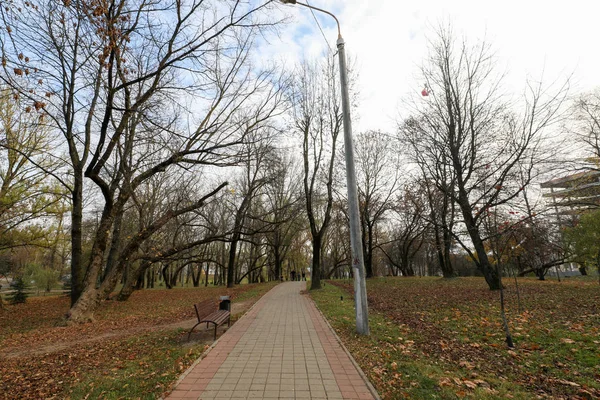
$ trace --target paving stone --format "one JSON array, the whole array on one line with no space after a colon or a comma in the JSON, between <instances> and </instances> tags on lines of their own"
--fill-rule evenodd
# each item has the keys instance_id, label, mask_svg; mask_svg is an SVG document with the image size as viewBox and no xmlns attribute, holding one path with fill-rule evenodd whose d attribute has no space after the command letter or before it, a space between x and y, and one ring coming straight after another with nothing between
<instances>
[{"instance_id":1,"label":"paving stone","mask_svg":"<svg viewBox=\"0 0 600 400\"><path fill-rule=\"evenodd\" d=\"M167 399L188 398L198 398L210 400L231 399L323 399L375 399L348 356L339 344L333 332L311 301L299 292L305 288L305 282L288 282L279 285L262 297L248 313L223 334L219 341L202 361L194 366Z\"/></svg>"}]
</instances>

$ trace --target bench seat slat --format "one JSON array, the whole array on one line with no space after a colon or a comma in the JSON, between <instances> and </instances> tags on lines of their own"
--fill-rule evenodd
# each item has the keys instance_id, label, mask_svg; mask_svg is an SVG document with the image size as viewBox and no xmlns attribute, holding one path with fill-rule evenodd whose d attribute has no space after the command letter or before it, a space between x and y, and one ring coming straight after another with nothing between
<instances>
[{"instance_id":1,"label":"bench seat slat","mask_svg":"<svg viewBox=\"0 0 600 400\"><path fill-rule=\"evenodd\" d=\"M226 321L230 314L229 311L223 310L219 310L207 316L201 321L198 322L213 322L219 324L220 324L225 321Z\"/></svg>"}]
</instances>

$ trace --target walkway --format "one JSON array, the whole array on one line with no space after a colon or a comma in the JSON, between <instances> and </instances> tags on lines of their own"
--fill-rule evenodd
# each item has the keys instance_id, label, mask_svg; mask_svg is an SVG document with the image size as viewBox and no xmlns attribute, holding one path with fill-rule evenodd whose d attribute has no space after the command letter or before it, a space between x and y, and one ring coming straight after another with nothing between
<instances>
[{"instance_id":1,"label":"walkway","mask_svg":"<svg viewBox=\"0 0 600 400\"><path fill-rule=\"evenodd\" d=\"M198 362L186 372L168 399L370 399L375 399L362 376L310 299L300 294L306 282L286 282L277 286L259 300L251 310L231 327L218 341L205 358Z\"/></svg>"}]
</instances>

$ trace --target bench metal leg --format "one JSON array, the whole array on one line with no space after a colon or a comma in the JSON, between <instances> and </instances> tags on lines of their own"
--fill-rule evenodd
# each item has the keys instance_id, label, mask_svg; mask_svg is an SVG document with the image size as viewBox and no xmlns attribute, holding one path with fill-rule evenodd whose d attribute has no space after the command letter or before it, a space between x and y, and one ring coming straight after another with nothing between
<instances>
[{"instance_id":1,"label":"bench metal leg","mask_svg":"<svg viewBox=\"0 0 600 400\"><path fill-rule=\"evenodd\" d=\"M201 323L198 323L194 325L190 331L188 335L188 339L187 339L189 342L191 334L195 328L195 327L199 325Z\"/></svg>"}]
</instances>

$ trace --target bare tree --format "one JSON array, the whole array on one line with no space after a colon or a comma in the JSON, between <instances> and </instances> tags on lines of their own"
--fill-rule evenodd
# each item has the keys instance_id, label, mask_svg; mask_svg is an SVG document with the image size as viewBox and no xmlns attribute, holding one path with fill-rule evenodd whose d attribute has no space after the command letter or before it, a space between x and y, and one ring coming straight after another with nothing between
<instances>
[{"instance_id":1,"label":"bare tree","mask_svg":"<svg viewBox=\"0 0 600 400\"><path fill-rule=\"evenodd\" d=\"M430 95L415 105L414 116L403 123L401 131L415 147L414 152L423 155L423 164L427 176L435 182L437 188L456 203L466 230L465 235L455 234L455 238L469 254L491 289L500 289L499 275L490 263L480 228L483 213L492 208L507 203L517 196L534 175L533 168L540 156L545 129L562 118L561 107L566 95L566 83L552 94L540 84L528 83L526 96L519 113L512 111L517 107L506 99L501 92L502 76L495 74L495 61L489 45L484 42L471 46L464 41L456 40L451 29L439 28L435 39L430 44L430 55L421 71ZM524 183L518 179L520 165L526 165Z\"/></svg>"},{"instance_id":2,"label":"bare tree","mask_svg":"<svg viewBox=\"0 0 600 400\"><path fill-rule=\"evenodd\" d=\"M268 279L279 280L282 274L283 266L294 237L298 235L304 228L305 221L302 217L302 211L303 205L301 192L301 174L292 158L280 155L276 164L273 178L266 186L264 192L264 202L268 212L265 221L268 225L266 236L266 241L271 250L269 255L272 259L272 268Z\"/></svg>"},{"instance_id":3,"label":"bare tree","mask_svg":"<svg viewBox=\"0 0 600 400\"><path fill-rule=\"evenodd\" d=\"M431 224L428 221L428 198L420 186L416 185L407 184L404 189L398 196L392 209L393 210L390 220L391 229L389 242L381 243L381 249L387 258L393 269L401 272L403 276L415 276L415 271L413 262L416 255L420 250L425 242L426 238L426 233ZM396 275L395 270L393 275Z\"/></svg>"},{"instance_id":4,"label":"bare tree","mask_svg":"<svg viewBox=\"0 0 600 400\"><path fill-rule=\"evenodd\" d=\"M367 131L357 136L356 143L356 157L360 215L362 230L362 241L366 274L367 279L374 276L373 253L378 246L376 231L377 225L383 221L386 213L393 207L393 199L398 187L398 161L396 153L389 135L379 131Z\"/></svg>"},{"instance_id":5,"label":"bare tree","mask_svg":"<svg viewBox=\"0 0 600 400\"><path fill-rule=\"evenodd\" d=\"M164 281L167 288L172 288L174 278L180 275L183 270L194 268L196 264L206 262L210 260L206 253L206 247L209 242L219 240L224 241L228 232L215 230L211 220L212 216L201 208L193 212L177 216L172 219L142 244L137 252L129 257L125 270L125 281L117 300L127 300L134 289L139 288L144 278L144 273L154 264L161 262L167 266L162 268L164 275L168 269L172 270L171 278ZM198 189L199 181L194 185L194 176L187 179L178 179L170 184L164 179L156 179L144 185L146 190L132 196L136 211L137 219L130 214L125 217L130 223L137 222L137 227L122 228L121 235L136 236L147 229L161 215L168 210L179 208L181 203L187 201L189 191ZM115 253L120 254L123 250L120 245Z\"/></svg>"},{"instance_id":6,"label":"bare tree","mask_svg":"<svg viewBox=\"0 0 600 400\"><path fill-rule=\"evenodd\" d=\"M332 213L331 226L324 238L324 243L322 247L322 256L323 274L328 280L332 277L350 277L354 273L350 262L351 258L350 239L349 227L347 209L347 201L343 200L335 201Z\"/></svg>"},{"instance_id":7,"label":"bare tree","mask_svg":"<svg viewBox=\"0 0 600 400\"><path fill-rule=\"evenodd\" d=\"M98 288L96 282L107 252L116 217L125 207L138 186L154 175L165 172L193 172L193 166L232 164L245 135L277 111L280 91L274 70L259 70L250 64L250 54L256 34L276 23L269 14L270 1L254 6L238 1L173 3L139 2L131 0L114 0L98 3L79 0L59 3L48 0L39 2L15 1L1 9L3 25L10 28L0 38L3 57L1 79L33 107L44 112L54 128L61 132L69 155L70 177L53 174L55 178L70 189L73 206L71 225L73 293L70 321L84 321L90 318L97 305L114 287L128 258L139 249L140 245L171 219L198 209L224 185L218 184L179 208L168 210L124 246L115 265ZM102 213L93 242L89 264L82 260L82 226L84 176L101 195Z\"/></svg>"},{"instance_id":8,"label":"bare tree","mask_svg":"<svg viewBox=\"0 0 600 400\"><path fill-rule=\"evenodd\" d=\"M249 136L245 151L241 174L235 185L236 189L232 191L232 195L238 200L235 205L234 218L230 242L227 272L227 287L233 287L236 281L235 279L237 248L239 242L242 236L245 222L253 201L260 191L273 177L273 163L274 149L270 141L273 137L273 132L268 134L269 140L264 138L260 141L260 135L264 135L263 131L256 134Z\"/></svg>"},{"instance_id":9,"label":"bare tree","mask_svg":"<svg viewBox=\"0 0 600 400\"><path fill-rule=\"evenodd\" d=\"M306 208L310 230L312 245L311 289L321 289L321 256L323 240L330 223L333 204L333 189L334 169L337 152L338 138L342 128L342 112L336 77L336 69L330 56L325 63L310 64L305 62L297 73L298 78L291 96L294 129L300 134L302 140L303 162L303 184Z\"/></svg>"},{"instance_id":10,"label":"bare tree","mask_svg":"<svg viewBox=\"0 0 600 400\"><path fill-rule=\"evenodd\" d=\"M577 139L584 145L584 150L587 156L593 157L593 162L597 168L600 158L600 89L596 89L579 97L573 104L573 118L571 128L575 134Z\"/></svg>"}]
</instances>

